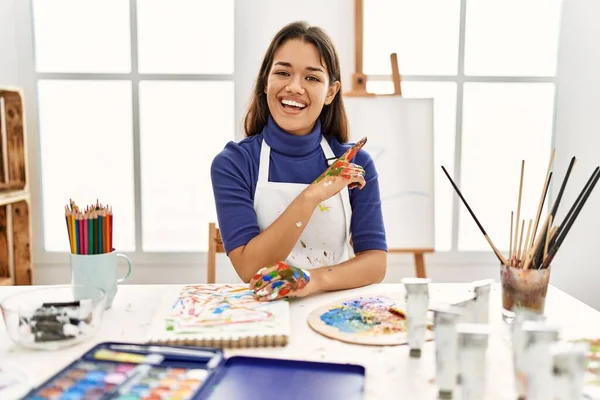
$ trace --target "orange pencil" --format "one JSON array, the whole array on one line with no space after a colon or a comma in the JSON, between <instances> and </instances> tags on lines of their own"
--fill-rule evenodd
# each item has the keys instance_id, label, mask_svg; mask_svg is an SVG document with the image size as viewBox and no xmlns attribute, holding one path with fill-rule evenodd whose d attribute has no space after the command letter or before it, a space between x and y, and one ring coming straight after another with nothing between
<instances>
[{"instance_id":1,"label":"orange pencil","mask_svg":"<svg viewBox=\"0 0 600 400\"><path fill-rule=\"evenodd\" d=\"M77 249L76 234L75 219L74 212L71 212L70 215L71 234L72 242L72 253L76 255Z\"/></svg>"},{"instance_id":2,"label":"orange pencil","mask_svg":"<svg viewBox=\"0 0 600 400\"><path fill-rule=\"evenodd\" d=\"M70 216L70 212L67 205L66 207L65 205L65 218L67 229L68 236L69 240L69 246L71 253L73 250L73 241L71 229Z\"/></svg>"}]
</instances>

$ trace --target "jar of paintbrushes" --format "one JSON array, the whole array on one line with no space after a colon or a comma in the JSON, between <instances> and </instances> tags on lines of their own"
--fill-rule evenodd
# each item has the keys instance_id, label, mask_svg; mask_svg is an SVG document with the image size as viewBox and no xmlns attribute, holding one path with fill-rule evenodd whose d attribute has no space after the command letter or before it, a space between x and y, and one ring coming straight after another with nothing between
<instances>
[{"instance_id":1,"label":"jar of paintbrushes","mask_svg":"<svg viewBox=\"0 0 600 400\"><path fill-rule=\"evenodd\" d=\"M553 148L551 155L535 219L529 219L525 232L525 219L521 220L521 206L525 161L521 161L521 172L516 213L511 211L510 241L508 258L503 255L493 243L459 189L443 166L442 169L489 244L500 263L500 270L502 301L502 314L505 321L510 323L514 317L513 309L517 307L543 314L550 277L552 261L600 177L600 166L596 167L585 185L559 225L555 222L560 203L576 159L572 156L557 196L540 226L540 221L553 173L552 169L555 153Z\"/></svg>"}]
</instances>

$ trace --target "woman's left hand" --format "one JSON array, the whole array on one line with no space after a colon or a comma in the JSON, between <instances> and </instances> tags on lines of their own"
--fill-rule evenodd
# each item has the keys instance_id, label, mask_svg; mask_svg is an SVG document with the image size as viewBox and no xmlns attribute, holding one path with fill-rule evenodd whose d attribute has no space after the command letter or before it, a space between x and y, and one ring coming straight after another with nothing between
<instances>
[{"instance_id":1,"label":"woman's left hand","mask_svg":"<svg viewBox=\"0 0 600 400\"><path fill-rule=\"evenodd\" d=\"M258 271L249 283L250 290L254 290L254 297L260 301L271 301L286 297L301 297L311 293L306 289L310 281L310 273L303 269L291 266L284 262L280 261L271 266L265 267Z\"/></svg>"}]
</instances>

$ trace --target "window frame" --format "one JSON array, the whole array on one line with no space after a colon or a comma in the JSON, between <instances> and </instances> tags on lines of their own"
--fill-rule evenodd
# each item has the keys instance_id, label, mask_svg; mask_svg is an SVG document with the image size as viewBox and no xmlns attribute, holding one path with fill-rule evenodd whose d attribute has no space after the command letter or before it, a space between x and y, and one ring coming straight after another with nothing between
<instances>
[{"instance_id":1,"label":"window frame","mask_svg":"<svg viewBox=\"0 0 600 400\"><path fill-rule=\"evenodd\" d=\"M67 252L45 251L42 209L42 196L40 175L38 118L37 111L37 80L45 79L129 80L132 84L133 123L132 128L134 151L133 157L134 167L135 240L136 251L126 253L137 266L174 265L196 269L206 264L206 252L158 252L142 251L141 189L139 111L139 84L140 80L214 81L235 81L235 73L229 74L138 74L136 0L129 0L130 14L130 32L132 65L130 73L37 73L35 68L32 6L32 1L15 2L14 7L17 21L16 34L18 40L19 82L25 95L25 106L27 130L27 147L29 156L29 175L31 195L31 209L33 234L31 243L35 267L68 265ZM454 180L460 185L461 174L460 167L462 144L463 97L464 84L473 82L526 83L552 83L556 86L556 75L549 77L505 76L465 76L464 71L466 19L466 0L461 0L460 7L458 73L454 75L402 75L402 81L427 82L454 82L457 86L455 149L455 164L452 170ZM462 205L458 197L453 195L451 249L447 251L437 251L426 256L428 266L474 267L494 266L498 262L491 251L458 251L459 210ZM390 254L390 265L413 265L413 259L408 255ZM368 80L391 82L391 75L369 75ZM555 141L556 98L555 94L551 142ZM236 131L233 137L240 139Z\"/></svg>"},{"instance_id":2,"label":"window frame","mask_svg":"<svg viewBox=\"0 0 600 400\"><path fill-rule=\"evenodd\" d=\"M553 76L538 77L532 76L491 76L481 75L473 76L465 75L465 51L467 16L467 0L460 0L460 10L457 75L402 75L402 81L413 82L450 82L456 84L456 109L454 163L452 170L452 176L457 186L461 188L461 171L464 89L465 83L549 83L554 85L554 109L552 118L551 142L553 146L555 141L556 99L556 87L557 81L555 72ZM454 195L452 199L452 228L451 247L449 251L435 251L439 254L463 254L468 257L479 255L488 251L462 251L458 250L459 232L459 211L464 206L458 196ZM367 81L392 83L392 77L388 75L381 75L376 74L367 76ZM508 251L508 249L501 249L501 251Z\"/></svg>"},{"instance_id":3,"label":"window frame","mask_svg":"<svg viewBox=\"0 0 600 400\"><path fill-rule=\"evenodd\" d=\"M27 20L28 33L20 27L19 37L24 38L22 46L31 50L19 56L29 67L24 71L31 71L31 76L24 77L23 81L32 84L25 92L29 98L28 120L35 119L34 125L30 123L29 136L35 136L35 149L29 153L39 155L39 130L37 85L40 80L53 80L126 81L131 84L133 155L132 156L134 179L135 252L125 252L134 263L149 264L197 264L199 257L207 252L162 252L144 251L142 244L142 230L143 224L142 213L141 178L140 112L139 85L141 81L212 81L231 82L235 85L234 74L213 74L139 73L137 18L137 0L129 0L130 43L131 71L127 73L86 73L40 72L36 71L33 14L33 1L27 1L28 8L22 7L16 12ZM49 251L45 249L45 238L43 214L42 181L38 172L41 167L39 159L29 161L35 174L30 174L30 178L35 184L31 185L32 207L41 216L34 219L33 227L34 243L33 248L34 258L44 264L64 264L67 252Z\"/></svg>"}]
</instances>

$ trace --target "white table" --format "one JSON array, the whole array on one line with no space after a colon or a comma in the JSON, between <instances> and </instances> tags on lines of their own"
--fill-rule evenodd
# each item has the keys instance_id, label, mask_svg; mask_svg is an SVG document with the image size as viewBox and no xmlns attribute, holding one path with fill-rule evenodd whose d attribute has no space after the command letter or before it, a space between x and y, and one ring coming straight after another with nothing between
<instances>
[{"instance_id":1,"label":"white table","mask_svg":"<svg viewBox=\"0 0 600 400\"><path fill-rule=\"evenodd\" d=\"M437 389L433 382L435 367L433 342L426 343L421 358L409 358L407 346L372 347L348 344L328 339L314 332L306 322L308 314L317 307L337 299L366 294L382 293L403 299L404 291L402 284L380 284L358 289L321 294L303 299L296 299L291 302L292 336L286 348L260 348L225 350L226 356L243 355L361 364L366 367L365 399L437 399ZM78 357L95 344L104 341L122 341L143 342L146 331L163 296L176 296L182 285L122 285L111 308L105 312L103 325L97 335L88 341L67 349L51 352L27 350L14 345L7 336L4 324L0 325L0 360L20 367L29 375L32 385L38 385ZM501 318L500 286L496 283L492 288L490 310L491 334L486 383L488 394L485 399L515 399L508 338L508 328ZM549 287L546 309L547 320L563 325L565 335L600 335L600 313L554 287ZM430 286L431 301L451 301L464 297L470 290L470 284L434 283ZM0 300L8 295L32 287L0 287Z\"/></svg>"}]
</instances>

